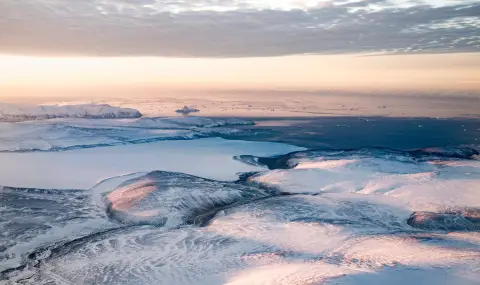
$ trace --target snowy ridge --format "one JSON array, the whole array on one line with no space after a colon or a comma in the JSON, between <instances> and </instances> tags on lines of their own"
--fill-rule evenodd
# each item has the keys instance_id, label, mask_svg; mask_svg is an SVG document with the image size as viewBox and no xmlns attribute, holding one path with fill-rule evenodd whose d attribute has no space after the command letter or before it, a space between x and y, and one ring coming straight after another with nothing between
<instances>
[{"instance_id":1,"label":"snowy ridge","mask_svg":"<svg viewBox=\"0 0 480 285\"><path fill-rule=\"evenodd\" d=\"M111 106L107 104L99 104L101 105L92 104L52 106L34 105L17 105L0 103L0 121L9 122L14 122L32 120L40 120L56 118L91 118L95 119L112 118L138 118L143 115L137 110L129 108L123 108Z\"/></svg>"},{"instance_id":2,"label":"snowy ridge","mask_svg":"<svg viewBox=\"0 0 480 285\"><path fill-rule=\"evenodd\" d=\"M451 231L480 231L480 196L476 185L480 177L480 162L474 159L479 154L476 150L469 148L433 148L408 151L377 149L345 150L315 150L301 151L276 157L264 158L241 156L236 158L250 165L262 165L262 162L271 169L244 177L247 182L286 193L325 195L336 193L353 193L367 196L376 195L395 197L396 202L402 202L404 207L413 212L406 223L413 227L423 229ZM462 185L461 191L456 192L456 185Z\"/></svg>"},{"instance_id":3,"label":"snowy ridge","mask_svg":"<svg viewBox=\"0 0 480 285\"><path fill-rule=\"evenodd\" d=\"M400 163L407 162L415 163L423 161L449 159L473 159L479 156L479 152L473 148L465 147L438 147L434 148L429 148L406 151L383 148L342 149L324 149L300 151L274 157L251 157L247 155L236 157L246 163L253 163L263 165L271 169L279 169L308 168L309 164L332 162L347 158L348 159L376 158Z\"/></svg>"},{"instance_id":4,"label":"snowy ridge","mask_svg":"<svg viewBox=\"0 0 480 285\"><path fill-rule=\"evenodd\" d=\"M160 226L175 227L186 224L194 224L201 225L208 221L210 216L214 215L218 209L241 201L243 202L268 196L265 192L255 188L226 182L223 183L181 173L158 171L125 182L106 195L105 199L106 207L110 217L127 224L150 224Z\"/></svg>"}]
</instances>

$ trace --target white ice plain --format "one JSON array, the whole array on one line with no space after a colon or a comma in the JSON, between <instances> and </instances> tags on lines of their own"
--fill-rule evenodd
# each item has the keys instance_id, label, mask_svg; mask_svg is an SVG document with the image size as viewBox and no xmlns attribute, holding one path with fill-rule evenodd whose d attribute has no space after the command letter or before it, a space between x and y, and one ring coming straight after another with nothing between
<instances>
[{"instance_id":1,"label":"white ice plain","mask_svg":"<svg viewBox=\"0 0 480 285\"><path fill-rule=\"evenodd\" d=\"M216 138L185 141L170 140L150 143L69 150L57 152L0 152L0 186L54 189L85 189L86 199L80 207L85 219L63 222L51 221L31 236L25 236L4 251L9 257L0 267L0 271L23 264L28 254L35 251L42 253L33 258L41 265L36 267L27 262L27 266L0 276L0 284L107 284L162 284L239 285L264 284L307 285L328 284L343 285L418 284L469 285L480 284L480 235L478 231L454 231L428 230L410 227L406 221L414 211L443 211L460 207L480 208L480 161L472 160L419 161L396 160L374 157L346 157L331 159L318 157L299 163L292 169L272 170L235 161L232 156L244 154L266 157L303 149L294 146L264 142L234 141ZM161 227L149 223L148 214L163 212L166 203L182 201L181 207L199 205L188 188L175 187L175 179L184 184L184 178L176 175L166 187L177 196L161 200L162 188L153 188L147 183L144 189L125 182L156 170L178 172L226 182L224 187L231 187L241 172L260 171L245 182L254 187L259 186L295 195L282 195L239 204L219 210L208 224ZM108 215L104 198L111 193L110 198L121 202L122 210L134 206L135 211L142 214L142 224L131 225ZM205 192L205 198L213 198L221 192ZM32 202L38 193L27 193ZM0 208L0 213L8 214L9 208ZM36 208L39 224L42 213ZM80 204L66 199L64 203ZM30 220L29 213L20 211ZM113 122L120 129L126 127ZM39 250L46 245L50 250Z\"/></svg>"}]
</instances>

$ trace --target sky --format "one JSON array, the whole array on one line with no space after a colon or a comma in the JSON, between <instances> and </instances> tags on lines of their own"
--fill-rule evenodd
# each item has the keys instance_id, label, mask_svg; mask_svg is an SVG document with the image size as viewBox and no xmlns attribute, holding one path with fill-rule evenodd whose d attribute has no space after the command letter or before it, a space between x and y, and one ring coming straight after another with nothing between
<instances>
[{"instance_id":1,"label":"sky","mask_svg":"<svg viewBox=\"0 0 480 285\"><path fill-rule=\"evenodd\" d=\"M46 92L51 89L62 89L65 95L78 89L112 88L121 86L170 88L297 89L320 89L324 88L417 89L480 90L480 2L471 0L204 0L0 0L0 96L16 96Z\"/></svg>"}]
</instances>

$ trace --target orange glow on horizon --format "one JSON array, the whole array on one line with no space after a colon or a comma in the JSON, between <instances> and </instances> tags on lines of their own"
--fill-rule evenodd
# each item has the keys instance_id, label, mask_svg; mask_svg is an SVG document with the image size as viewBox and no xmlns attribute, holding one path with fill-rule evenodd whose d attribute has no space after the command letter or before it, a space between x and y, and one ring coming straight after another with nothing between
<instances>
[{"instance_id":1,"label":"orange glow on horizon","mask_svg":"<svg viewBox=\"0 0 480 285\"><path fill-rule=\"evenodd\" d=\"M295 89L305 90L320 88L337 88L350 89L354 88L393 89L415 88L419 89L480 90L480 54L475 53L459 54L397 55L307 55L261 58L242 58L220 59L198 58L127 57L119 58L103 58L85 57L69 58L53 57L49 58L14 56L0 56L0 96L14 96L18 94L31 93L36 90L63 89L66 97L71 91L86 89L133 88L175 88L194 89L198 88L217 89Z\"/></svg>"}]
</instances>

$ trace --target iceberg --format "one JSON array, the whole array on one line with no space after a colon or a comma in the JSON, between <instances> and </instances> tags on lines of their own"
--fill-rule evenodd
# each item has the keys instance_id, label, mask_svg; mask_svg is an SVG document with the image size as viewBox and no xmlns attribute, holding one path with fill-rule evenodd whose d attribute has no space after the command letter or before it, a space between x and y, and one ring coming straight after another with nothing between
<instances>
[{"instance_id":1,"label":"iceberg","mask_svg":"<svg viewBox=\"0 0 480 285\"><path fill-rule=\"evenodd\" d=\"M138 118L143 115L137 110L129 108L114 107L107 104L93 104L71 105L56 105L52 106L42 105L22 105L6 104L2 103L0 106L0 121L9 122L14 122L32 120L42 120L56 118L90 118L94 119L115 118Z\"/></svg>"},{"instance_id":2,"label":"iceberg","mask_svg":"<svg viewBox=\"0 0 480 285\"><path fill-rule=\"evenodd\" d=\"M186 106L182 107L184 108L178 109L174 112L179 113L185 115L189 115L191 113L195 113L200 111L199 109L191 108Z\"/></svg>"}]
</instances>

